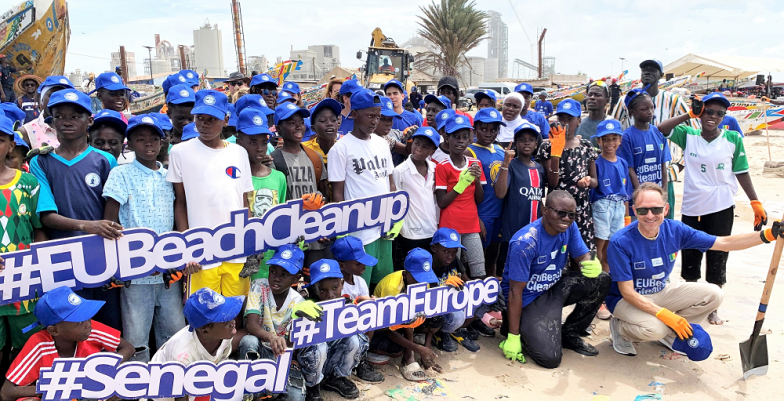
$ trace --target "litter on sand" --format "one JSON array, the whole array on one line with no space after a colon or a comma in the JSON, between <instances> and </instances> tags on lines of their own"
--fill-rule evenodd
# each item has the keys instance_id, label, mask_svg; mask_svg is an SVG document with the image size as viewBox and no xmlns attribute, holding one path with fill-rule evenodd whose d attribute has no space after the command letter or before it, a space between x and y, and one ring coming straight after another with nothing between
<instances>
[{"instance_id":1,"label":"litter on sand","mask_svg":"<svg viewBox=\"0 0 784 401\"><path fill-rule=\"evenodd\" d=\"M662 400L662 395L660 394L643 394L645 395L640 395L636 396L634 401L639 401L658 400Z\"/></svg>"}]
</instances>

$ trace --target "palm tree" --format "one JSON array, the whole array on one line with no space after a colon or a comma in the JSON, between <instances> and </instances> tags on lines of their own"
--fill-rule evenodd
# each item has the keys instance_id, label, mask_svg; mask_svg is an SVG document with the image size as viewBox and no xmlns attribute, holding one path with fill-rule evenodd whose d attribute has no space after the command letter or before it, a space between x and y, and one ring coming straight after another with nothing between
<instances>
[{"instance_id":1,"label":"palm tree","mask_svg":"<svg viewBox=\"0 0 784 401\"><path fill-rule=\"evenodd\" d=\"M448 76L460 77L459 68L464 65L469 65L466 53L478 46L481 41L487 38L487 20L488 16L484 11L476 10L474 0L441 0L438 4L435 0L431 0L431 4L426 7L419 7L425 16L418 16L420 28L417 33L432 43L436 48L435 52L419 53L417 63L420 69L427 71L435 71Z\"/></svg>"}]
</instances>

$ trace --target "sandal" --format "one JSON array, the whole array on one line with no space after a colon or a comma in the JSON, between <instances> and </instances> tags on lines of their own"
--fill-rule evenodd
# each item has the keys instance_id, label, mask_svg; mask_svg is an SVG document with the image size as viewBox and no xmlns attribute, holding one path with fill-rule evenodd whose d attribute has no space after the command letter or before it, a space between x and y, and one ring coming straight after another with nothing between
<instances>
[{"instance_id":1,"label":"sandal","mask_svg":"<svg viewBox=\"0 0 784 401\"><path fill-rule=\"evenodd\" d=\"M408 380L417 382L422 381L427 379L427 376L425 372L417 362L414 362L405 366L400 369L402 374L404 378Z\"/></svg>"}]
</instances>

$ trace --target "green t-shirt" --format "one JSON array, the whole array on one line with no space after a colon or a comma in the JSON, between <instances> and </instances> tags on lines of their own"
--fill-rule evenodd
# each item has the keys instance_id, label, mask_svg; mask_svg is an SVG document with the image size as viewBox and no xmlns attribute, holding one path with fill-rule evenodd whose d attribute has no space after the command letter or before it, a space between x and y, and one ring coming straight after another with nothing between
<instances>
[{"instance_id":1,"label":"green t-shirt","mask_svg":"<svg viewBox=\"0 0 784 401\"><path fill-rule=\"evenodd\" d=\"M272 168L270 174L265 177L252 176L254 191L247 194L250 210L253 217L261 217L270 209L274 206L286 201L287 182L284 174ZM251 280L268 277L268 268L266 263L274 254L274 250L270 250L264 253L264 258L262 262L258 273L251 276Z\"/></svg>"}]
</instances>

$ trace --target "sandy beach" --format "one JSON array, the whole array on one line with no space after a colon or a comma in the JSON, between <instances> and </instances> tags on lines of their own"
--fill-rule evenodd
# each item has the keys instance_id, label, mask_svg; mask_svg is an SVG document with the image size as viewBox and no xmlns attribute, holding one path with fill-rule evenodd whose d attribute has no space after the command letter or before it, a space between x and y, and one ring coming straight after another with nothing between
<instances>
[{"instance_id":1,"label":"sandy beach","mask_svg":"<svg viewBox=\"0 0 784 401\"><path fill-rule=\"evenodd\" d=\"M542 369L532 362L521 364L505 360L498 345L502 338L480 338L481 351L473 354L461 347L456 353L448 354L435 350L444 373L428 372L436 383L415 383L404 380L398 369L399 359L379 368L387 378L380 386L357 381L363 400L490 400L499 399L520 400L527 399L540 400L559 399L599 401L634 400L639 396L661 394L665 400L758 400L777 399L784 374L784 333L784 283L777 283L774 288L763 332L768 333L769 369L767 376L753 376L747 381L743 380L738 344L750 335L773 250L773 243L730 254L724 303L719 314L727 322L722 326L703 325L711 335L714 349L710 358L702 362L694 362L674 354L657 343L637 344L638 356L632 357L617 354L611 347L608 322L595 319L593 334L586 339L601 352L597 357L586 357L565 349L561 366L553 370ZM764 135L748 137L744 141L756 190L770 217L781 218L784 208L781 197L784 193L784 175L763 174L763 165L768 159L768 151ZM736 197L736 216L733 233L752 232L753 214L743 190ZM770 131L771 147L774 160L784 161L784 131ZM670 279L680 280L680 255ZM325 400L342 400L337 394L323 391ZM682 181L675 184L679 204L682 194ZM424 393L432 389L432 396ZM676 218L680 219L679 208Z\"/></svg>"}]
</instances>

